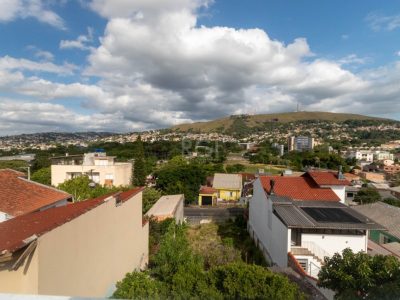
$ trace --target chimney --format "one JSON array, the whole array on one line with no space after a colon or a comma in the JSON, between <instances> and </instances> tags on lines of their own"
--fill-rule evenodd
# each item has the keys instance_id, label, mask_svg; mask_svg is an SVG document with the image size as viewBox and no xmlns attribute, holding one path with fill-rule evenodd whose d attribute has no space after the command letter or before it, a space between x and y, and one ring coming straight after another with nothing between
<instances>
[{"instance_id":1,"label":"chimney","mask_svg":"<svg viewBox=\"0 0 400 300\"><path fill-rule=\"evenodd\" d=\"M339 165L338 175L338 179L340 180L344 180L345 178L342 172L342 165Z\"/></svg>"},{"instance_id":2,"label":"chimney","mask_svg":"<svg viewBox=\"0 0 400 300\"><path fill-rule=\"evenodd\" d=\"M270 182L270 195L274 195L274 192L275 180L271 179Z\"/></svg>"}]
</instances>

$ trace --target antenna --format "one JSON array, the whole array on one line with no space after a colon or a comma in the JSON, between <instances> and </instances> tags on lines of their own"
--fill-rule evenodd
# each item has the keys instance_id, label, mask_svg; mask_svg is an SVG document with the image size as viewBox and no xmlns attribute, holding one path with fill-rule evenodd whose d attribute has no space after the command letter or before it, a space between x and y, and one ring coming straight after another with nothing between
<instances>
[{"instance_id":1,"label":"antenna","mask_svg":"<svg viewBox=\"0 0 400 300\"><path fill-rule=\"evenodd\" d=\"M297 102L297 112L301 111L300 110L300 104L301 103Z\"/></svg>"}]
</instances>

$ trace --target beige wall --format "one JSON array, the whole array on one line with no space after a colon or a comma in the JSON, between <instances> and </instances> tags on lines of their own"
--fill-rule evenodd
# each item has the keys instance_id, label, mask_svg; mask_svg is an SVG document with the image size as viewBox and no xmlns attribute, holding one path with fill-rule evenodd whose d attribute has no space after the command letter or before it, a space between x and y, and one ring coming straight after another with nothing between
<instances>
[{"instance_id":1,"label":"beige wall","mask_svg":"<svg viewBox=\"0 0 400 300\"><path fill-rule=\"evenodd\" d=\"M67 173L72 172L79 172L83 173L86 172L90 173L90 169L94 173L98 172L100 176L100 184L104 185L106 177L106 174L114 174L114 186L122 186L130 185L131 181L132 173L132 163L117 163L110 166L98 166L68 165L51 165L51 183L53 186L57 186L62 183L67 179Z\"/></svg>"},{"instance_id":2,"label":"beige wall","mask_svg":"<svg viewBox=\"0 0 400 300\"><path fill-rule=\"evenodd\" d=\"M16 260L16 259L13 260L0 267L0 293L15 293L34 294L38 294L38 249L36 248L34 252L25 259L24 265L20 266L16 271L11 269Z\"/></svg>"},{"instance_id":3,"label":"beige wall","mask_svg":"<svg viewBox=\"0 0 400 300\"><path fill-rule=\"evenodd\" d=\"M27 268L27 274L21 273L25 266L21 266L17 271L9 272L0 272L0 286L3 286L3 282L12 282L10 290L3 290L7 292L27 293L49 295L61 295L91 297L104 297L112 294L115 282L123 278L126 273L145 266L148 261L148 241L149 225L142 226L142 192L134 197L118 206L114 205L116 200L112 199L65 224L39 237L33 261Z\"/></svg>"}]
</instances>

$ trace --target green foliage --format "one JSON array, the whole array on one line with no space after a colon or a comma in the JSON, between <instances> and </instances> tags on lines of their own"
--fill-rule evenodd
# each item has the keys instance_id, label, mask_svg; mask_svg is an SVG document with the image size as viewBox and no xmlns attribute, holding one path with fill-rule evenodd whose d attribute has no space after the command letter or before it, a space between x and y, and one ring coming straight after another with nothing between
<instances>
[{"instance_id":1,"label":"green foliage","mask_svg":"<svg viewBox=\"0 0 400 300\"><path fill-rule=\"evenodd\" d=\"M194 161L190 162L186 162L182 157L178 156L170 161L154 173L157 179L157 188L168 194L179 194L184 193L186 201L191 202L196 201L200 185L204 183L206 178L207 173L204 167Z\"/></svg>"},{"instance_id":2,"label":"green foliage","mask_svg":"<svg viewBox=\"0 0 400 300\"><path fill-rule=\"evenodd\" d=\"M400 262L393 256L387 256L381 255L371 256L363 252L353 253L351 249L347 248L341 254L337 253L331 258L326 257L325 262L318 276L318 286L331 289L336 292L335 299L398 299L400 296Z\"/></svg>"},{"instance_id":3,"label":"green foliage","mask_svg":"<svg viewBox=\"0 0 400 300\"><path fill-rule=\"evenodd\" d=\"M130 299L199 299L302 299L303 295L294 284L290 283L286 277L271 272L264 267L237 262L215 267L208 271L204 270L203 259L192 251L187 238L187 228L183 225L176 225L172 218L171 219L160 223L150 222L151 235L155 239L161 240L157 253L151 257L149 271L140 273L138 272L128 273L124 279L117 283L117 289L112 297ZM215 249L207 249L211 252Z\"/></svg>"},{"instance_id":4,"label":"green foliage","mask_svg":"<svg viewBox=\"0 0 400 300\"><path fill-rule=\"evenodd\" d=\"M298 170L301 170L307 167L315 167L329 169L334 170L338 170L341 165L343 167L343 171L347 172L350 169L346 162L340 155L333 153L326 152L321 149L321 151L311 151L299 152L293 151L288 153L284 155L284 158L290 161L293 167Z\"/></svg>"},{"instance_id":5,"label":"green foliage","mask_svg":"<svg viewBox=\"0 0 400 300\"><path fill-rule=\"evenodd\" d=\"M209 272L209 281L223 294L225 299L294 299L301 299L305 297L298 291L297 286L289 281L287 277L273 273L265 268L260 266L246 264L242 262L238 262L216 267Z\"/></svg>"},{"instance_id":6,"label":"green foliage","mask_svg":"<svg viewBox=\"0 0 400 300\"><path fill-rule=\"evenodd\" d=\"M241 164L235 164L231 165L227 165L226 168L226 172L229 173L236 173L243 172L245 170L245 166Z\"/></svg>"},{"instance_id":7,"label":"green foliage","mask_svg":"<svg viewBox=\"0 0 400 300\"><path fill-rule=\"evenodd\" d=\"M21 172L26 172L26 168L28 165L29 164L25 161L21 160L12 160L10 161L0 161L0 169L12 169Z\"/></svg>"},{"instance_id":8,"label":"green foliage","mask_svg":"<svg viewBox=\"0 0 400 300\"><path fill-rule=\"evenodd\" d=\"M149 249L150 249L149 253L150 261L153 261L153 257L157 252L160 246L160 244L164 236L167 232L171 225L170 224L175 222L175 219L171 218L169 218L160 222L154 219L150 219L149 224Z\"/></svg>"},{"instance_id":9,"label":"green foliage","mask_svg":"<svg viewBox=\"0 0 400 300\"><path fill-rule=\"evenodd\" d=\"M58 188L72 195L75 201L77 202L92 198L95 198L106 194L123 190L125 190L129 187L115 187L109 188L104 186L98 185L94 187L90 187L91 181L88 176L78 176L78 177L68 180L58 185Z\"/></svg>"},{"instance_id":10,"label":"green foliage","mask_svg":"<svg viewBox=\"0 0 400 300\"><path fill-rule=\"evenodd\" d=\"M145 163L144 158L144 150L140 135L139 135L136 142L135 141L136 150L136 154L134 162L133 177L133 184L137 186L144 186L146 181Z\"/></svg>"},{"instance_id":11,"label":"green foliage","mask_svg":"<svg viewBox=\"0 0 400 300\"><path fill-rule=\"evenodd\" d=\"M367 187L359 190L357 194L355 195L354 200L356 202L363 204L373 203L381 200L381 197L378 191L374 188L372 188Z\"/></svg>"},{"instance_id":12,"label":"green foliage","mask_svg":"<svg viewBox=\"0 0 400 300\"><path fill-rule=\"evenodd\" d=\"M112 297L118 299L164 299L164 288L161 282L153 279L149 276L147 272L140 272L134 271L134 272L126 274L122 281L117 282L116 286L116 290Z\"/></svg>"},{"instance_id":13,"label":"green foliage","mask_svg":"<svg viewBox=\"0 0 400 300\"><path fill-rule=\"evenodd\" d=\"M147 188L143 191L142 202L142 209L144 215L157 201L162 195L161 192L154 188Z\"/></svg>"},{"instance_id":14,"label":"green foliage","mask_svg":"<svg viewBox=\"0 0 400 300\"><path fill-rule=\"evenodd\" d=\"M385 203L393 206L400 207L400 200L392 198L384 198L386 199L381 200Z\"/></svg>"},{"instance_id":15,"label":"green foliage","mask_svg":"<svg viewBox=\"0 0 400 300\"><path fill-rule=\"evenodd\" d=\"M51 169L50 167L46 167L41 169L40 169L32 174L31 179L31 180L47 185L51 185Z\"/></svg>"}]
</instances>

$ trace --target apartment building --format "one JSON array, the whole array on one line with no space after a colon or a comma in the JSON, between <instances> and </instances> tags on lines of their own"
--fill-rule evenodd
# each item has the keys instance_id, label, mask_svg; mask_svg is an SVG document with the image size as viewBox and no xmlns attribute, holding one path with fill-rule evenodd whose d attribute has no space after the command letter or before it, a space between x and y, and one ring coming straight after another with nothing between
<instances>
[{"instance_id":1,"label":"apartment building","mask_svg":"<svg viewBox=\"0 0 400 300\"><path fill-rule=\"evenodd\" d=\"M57 186L65 181L79 176L86 175L95 183L107 186L126 186L131 183L132 171L132 163L126 162L116 162L114 156L107 156L105 152L98 151L93 153L87 153L83 155L68 155L52 158L51 173L51 183L53 186Z\"/></svg>"},{"instance_id":2,"label":"apartment building","mask_svg":"<svg viewBox=\"0 0 400 300\"><path fill-rule=\"evenodd\" d=\"M288 151L308 151L313 149L314 147L315 141L314 143L314 138L307 136L292 136L288 138Z\"/></svg>"}]
</instances>

